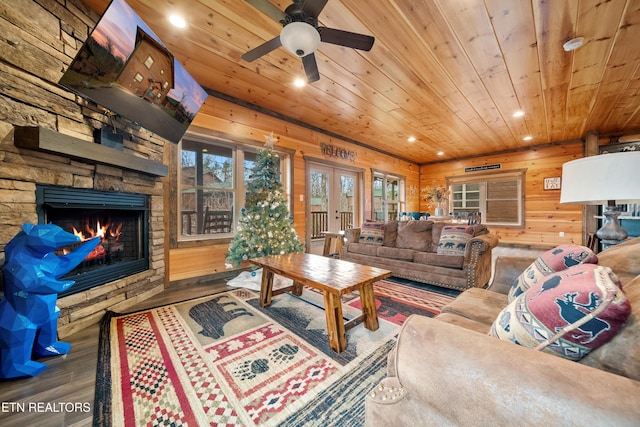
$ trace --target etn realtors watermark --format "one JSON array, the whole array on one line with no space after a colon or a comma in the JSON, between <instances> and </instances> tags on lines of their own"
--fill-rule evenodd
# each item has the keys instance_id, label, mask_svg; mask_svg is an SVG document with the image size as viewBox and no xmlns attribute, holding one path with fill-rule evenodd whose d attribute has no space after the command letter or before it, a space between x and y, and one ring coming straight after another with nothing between
<instances>
[{"instance_id":1,"label":"etn realtors watermark","mask_svg":"<svg viewBox=\"0 0 640 427\"><path fill-rule=\"evenodd\" d=\"M13 401L6 402L0 402L0 413L67 413L78 412L87 413L91 411L91 402L11 402Z\"/></svg>"}]
</instances>

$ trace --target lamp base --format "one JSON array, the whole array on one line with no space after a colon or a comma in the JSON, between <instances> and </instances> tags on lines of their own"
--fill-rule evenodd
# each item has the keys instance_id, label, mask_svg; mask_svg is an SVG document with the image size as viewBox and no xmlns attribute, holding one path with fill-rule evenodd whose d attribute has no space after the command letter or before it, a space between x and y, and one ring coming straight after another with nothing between
<instances>
[{"instance_id":1,"label":"lamp base","mask_svg":"<svg viewBox=\"0 0 640 427\"><path fill-rule=\"evenodd\" d=\"M615 206L608 206L603 214L604 218L604 222L601 228L596 232L596 236L598 237L605 248L621 243L628 237L628 233L621 227L618 216L622 213L616 209Z\"/></svg>"}]
</instances>

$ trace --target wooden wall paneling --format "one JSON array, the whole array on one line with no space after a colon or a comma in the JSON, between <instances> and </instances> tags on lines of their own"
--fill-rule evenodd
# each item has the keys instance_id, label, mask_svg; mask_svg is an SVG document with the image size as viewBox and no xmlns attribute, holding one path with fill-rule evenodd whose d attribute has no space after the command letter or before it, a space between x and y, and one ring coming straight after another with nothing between
<instances>
[{"instance_id":1,"label":"wooden wall paneling","mask_svg":"<svg viewBox=\"0 0 640 427\"><path fill-rule=\"evenodd\" d=\"M265 136L272 132L279 138L275 146L296 150L293 159L293 188L292 207L296 231L302 240L306 234L305 202L300 202L300 194L305 195L305 157L323 159L334 163L363 169L365 173L363 192L366 200L371 198L371 167L407 176L407 185L413 184L417 186L419 169L417 164L398 159L385 154L325 135L304 127L284 121L270 115L246 108L223 99L209 97L207 101L193 122L194 128L198 130L198 134L210 130L213 135L222 135L231 140L235 138L252 140L259 144L265 141ZM224 242L202 240L179 242L170 250L170 281L173 281L228 271L224 264L224 258L229 246L228 240ZM320 146L321 142L342 147L356 152L355 162L327 157L321 153ZM410 209L417 209L418 201L416 197L406 205ZM371 216L370 199L365 205L365 219ZM177 227L177 212L171 215L172 229Z\"/></svg>"},{"instance_id":2,"label":"wooden wall paneling","mask_svg":"<svg viewBox=\"0 0 640 427\"><path fill-rule=\"evenodd\" d=\"M210 275L227 271L224 260L229 247L228 243L222 243L218 244L204 244L197 246L170 250L169 278L170 282L191 278Z\"/></svg>"},{"instance_id":3,"label":"wooden wall paneling","mask_svg":"<svg viewBox=\"0 0 640 427\"><path fill-rule=\"evenodd\" d=\"M545 177L562 175L562 164L583 156L583 143L579 141L535 147L533 150L517 151L462 160L424 165L420 166L420 188L430 185L445 185L446 177L470 175L463 170L468 167L500 163L502 171L522 169L526 169L525 184L525 228L497 227L490 227L500 238L501 243L509 244L554 246L563 243L582 243L582 207L578 205L563 205L559 204L560 190L544 190L542 183ZM429 211L429 205L422 200L419 209ZM565 233L564 237L558 236L561 231Z\"/></svg>"}]
</instances>

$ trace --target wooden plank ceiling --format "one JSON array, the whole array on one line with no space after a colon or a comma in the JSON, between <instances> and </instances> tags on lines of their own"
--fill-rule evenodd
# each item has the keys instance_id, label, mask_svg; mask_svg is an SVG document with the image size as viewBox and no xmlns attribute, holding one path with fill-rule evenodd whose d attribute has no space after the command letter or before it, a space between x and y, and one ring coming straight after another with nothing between
<instances>
[{"instance_id":1,"label":"wooden plank ceiling","mask_svg":"<svg viewBox=\"0 0 640 427\"><path fill-rule=\"evenodd\" d=\"M374 0L329 0L319 17L320 25L375 36L376 42L369 53L322 42L316 54L321 79L300 89L293 85L294 78L304 76L300 59L280 48L249 64L239 56L279 34L282 26L243 0L127 0L133 8L204 88L269 110L358 143L421 164L582 138L590 129L605 134L640 130L640 1L634 0ZM170 26L167 17L170 13L181 13L189 24L182 30ZM564 52L562 44L574 37L584 37L584 45L574 52ZM102 13L109 0L84 0L89 7ZM286 0L270 1L282 11L291 3ZM522 118L512 117L517 109L526 112ZM415 136L416 142L408 142L408 136Z\"/></svg>"}]
</instances>

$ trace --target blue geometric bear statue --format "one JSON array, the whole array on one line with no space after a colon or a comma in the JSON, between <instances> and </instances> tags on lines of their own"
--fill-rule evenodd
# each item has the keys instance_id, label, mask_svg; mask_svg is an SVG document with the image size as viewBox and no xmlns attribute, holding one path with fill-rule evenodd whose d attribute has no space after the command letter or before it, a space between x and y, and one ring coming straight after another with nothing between
<instances>
[{"instance_id":1,"label":"blue geometric bear statue","mask_svg":"<svg viewBox=\"0 0 640 427\"><path fill-rule=\"evenodd\" d=\"M0 379L5 379L35 376L46 369L47 365L32 360L32 356L42 357L66 354L70 351L71 344L57 341L57 322L60 311L56 305L57 294L71 287L75 282L71 280L56 280L75 268L100 242L99 236L83 244L73 252L66 255L55 255L55 250L80 241L80 238L53 224L40 224L36 225L25 223L20 231L5 247L5 262L3 269L5 290L4 298L0 302Z\"/></svg>"}]
</instances>

